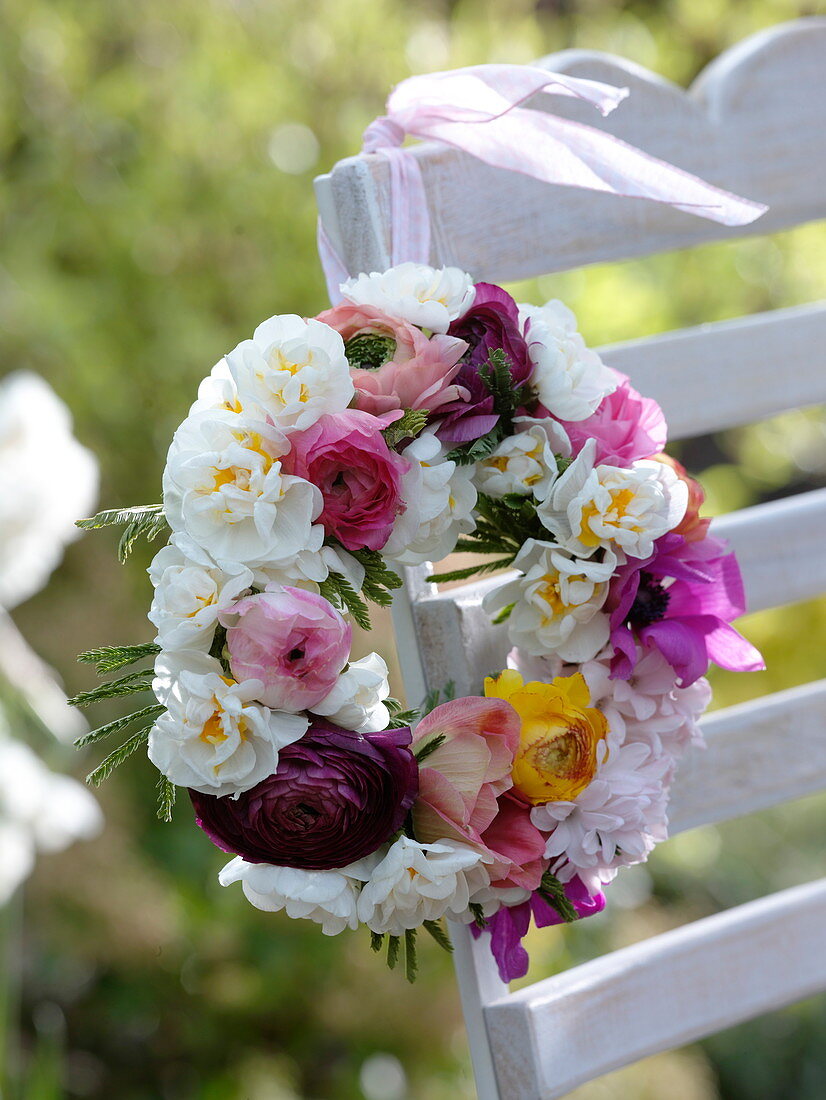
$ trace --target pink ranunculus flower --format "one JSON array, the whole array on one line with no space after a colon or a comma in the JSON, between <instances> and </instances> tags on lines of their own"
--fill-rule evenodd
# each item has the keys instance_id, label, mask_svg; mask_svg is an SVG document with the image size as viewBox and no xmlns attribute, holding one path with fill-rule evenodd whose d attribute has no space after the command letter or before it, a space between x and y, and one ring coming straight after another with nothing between
<instances>
[{"instance_id":1,"label":"pink ranunculus flower","mask_svg":"<svg viewBox=\"0 0 826 1100\"><path fill-rule=\"evenodd\" d=\"M440 736L445 740L421 761L419 797L412 810L415 838L424 844L447 838L469 845L488 857L486 864L493 884L536 889L549 862L544 859L545 838L530 821L530 808L511 795L513 759L520 742L521 721L514 708L503 700L472 697L454 700L437 707L418 724L413 739L413 751Z\"/></svg>"},{"instance_id":2,"label":"pink ranunculus flower","mask_svg":"<svg viewBox=\"0 0 826 1100\"><path fill-rule=\"evenodd\" d=\"M467 389L450 383L460 370L460 362L468 343L456 337L438 334L429 338L418 328L407 322L388 317L372 307L345 302L318 315L317 319L338 331L347 345L358 338L375 336L383 339L384 345L374 342L372 356L377 361L368 368L351 367L351 376L356 389L355 407L375 415L397 409L412 408L433 411L446 404L467 398ZM350 344L351 363L358 351Z\"/></svg>"},{"instance_id":3,"label":"pink ranunculus flower","mask_svg":"<svg viewBox=\"0 0 826 1100\"><path fill-rule=\"evenodd\" d=\"M596 463L628 467L635 461L648 458L664 449L667 438L667 426L663 412L657 402L638 393L631 385L628 377L616 371L612 371L618 382L617 388L604 398L594 413L585 420L574 422L562 422L571 442L574 454L578 454L587 440L593 437L597 442Z\"/></svg>"},{"instance_id":4,"label":"pink ranunculus flower","mask_svg":"<svg viewBox=\"0 0 826 1100\"><path fill-rule=\"evenodd\" d=\"M291 450L281 461L284 472L298 476L318 487L323 497L323 508L318 520L329 535L335 538L348 550L362 549L381 550L389 538L396 518L406 508L401 493L401 479L411 466L407 460L390 450L382 434L383 429L400 415L391 413L379 417L354 409L322 416L311 428L290 435Z\"/></svg>"},{"instance_id":5,"label":"pink ranunculus flower","mask_svg":"<svg viewBox=\"0 0 826 1100\"><path fill-rule=\"evenodd\" d=\"M245 597L219 616L226 628L230 667L236 680L259 680L263 685L259 701L268 707L294 712L303 710L321 701L331 690L349 659L352 628L323 596L299 588L270 585L263 592Z\"/></svg>"}]
</instances>

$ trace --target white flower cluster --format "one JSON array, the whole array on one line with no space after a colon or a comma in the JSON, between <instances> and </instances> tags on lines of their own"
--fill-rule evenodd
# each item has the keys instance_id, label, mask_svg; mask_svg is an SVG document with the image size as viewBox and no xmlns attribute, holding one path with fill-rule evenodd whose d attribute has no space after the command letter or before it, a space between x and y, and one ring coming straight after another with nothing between
<instances>
[{"instance_id":1,"label":"white flower cluster","mask_svg":"<svg viewBox=\"0 0 826 1100\"><path fill-rule=\"evenodd\" d=\"M57 564L66 545L79 535L75 520L92 512L98 492L98 467L93 455L74 438L68 409L43 379L33 373L22 371L8 375L0 385L0 606L11 609L40 589Z\"/></svg>"},{"instance_id":2,"label":"white flower cluster","mask_svg":"<svg viewBox=\"0 0 826 1100\"><path fill-rule=\"evenodd\" d=\"M0 905L4 904L32 870L36 852L59 852L76 840L94 837L102 827L102 815L96 801L83 785L70 778L51 772L28 747L10 736L6 728L0 728L0 861Z\"/></svg>"}]
</instances>

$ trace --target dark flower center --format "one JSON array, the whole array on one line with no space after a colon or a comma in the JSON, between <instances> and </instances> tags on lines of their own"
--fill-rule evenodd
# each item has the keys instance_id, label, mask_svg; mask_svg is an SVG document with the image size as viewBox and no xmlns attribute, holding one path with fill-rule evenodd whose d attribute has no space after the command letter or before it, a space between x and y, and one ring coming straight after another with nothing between
<instances>
[{"instance_id":1,"label":"dark flower center","mask_svg":"<svg viewBox=\"0 0 826 1100\"><path fill-rule=\"evenodd\" d=\"M670 596L661 583L650 574L641 571L638 591L634 602L629 612L628 618L631 625L638 628L647 626L664 618L669 604Z\"/></svg>"},{"instance_id":2,"label":"dark flower center","mask_svg":"<svg viewBox=\"0 0 826 1100\"><path fill-rule=\"evenodd\" d=\"M312 828L321 815L317 809L310 805L303 803L296 803L289 811L288 816L292 823L298 828L304 830L308 830Z\"/></svg>"},{"instance_id":3,"label":"dark flower center","mask_svg":"<svg viewBox=\"0 0 826 1100\"><path fill-rule=\"evenodd\" d=\"M290 652L287 659L291 662L301 661L305 655L304 649L300 647L295 647Z\"/></svg>"},{"instance_id":4,"label":"dark flower center","mask_svg":"<svg viewBox=\"0 0 826 1100\"><path fill-rule=\"evenodd\" d=\"M345 342L345 353L351 367L356 369L377 370L392 358L396 350L396 342L392 337L369 333L363 333L353 337Z\"/></svg>"}]
</instances>

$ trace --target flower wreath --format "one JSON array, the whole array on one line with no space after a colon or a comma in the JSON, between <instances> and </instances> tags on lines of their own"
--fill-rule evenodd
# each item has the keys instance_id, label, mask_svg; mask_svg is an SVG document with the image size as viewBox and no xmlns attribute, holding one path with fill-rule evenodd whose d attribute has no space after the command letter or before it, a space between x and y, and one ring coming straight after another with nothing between
<instances>
[{"instance_id":1,"label":"flower wreath","mask_svg":"<svg viewBox=\"0 0 826 1100\"><path fill-rule=\"evenodd\" d=\"M309 320L293 315L270 317L213 368L171 444L163 479L164 506L102 514L82 525L128 522L121 553L141 534L172 533L152 563L154 644L102 649L82 656L106 673L153 655L155 672L133 671L77 698L79 703L151 687L158 701L85 736L83 744L137 723L140 728L91 775L96 783L143 743L160 774L160 816L169 819L177 787L188 788L198 825L231 859L219 876L223 885L239 881L253 906L318 922L328 936L364 924L394 966L403 942L411 978L419 927L448 947L443 917L487 931L503 980L524 974L528 958L520 943L532 916L538 926L572 921L603 909L603 886L666 838L669 788L681 754L702 739L696 722L711 697L704 675L710 660L732 670L762 667L759 654L729 623L745 609L738 564L699 513L704 492L664 451L667 432L662 411L584 344L572 313L559 302L520 307L501 287L474 281L462 270L407 263L345 282L342 303ZM486 599L487 608L510 632L510 667L486 679L481 697L429 699L420 716L389 697L387 664L379 653L351 661L351 618L368 627L368 603L387 604L401 583L396 568L440 560L456 549L480 554L479 563L434 579L460 579L508 566L514 570Z\"/></svg>"}]
</instances>

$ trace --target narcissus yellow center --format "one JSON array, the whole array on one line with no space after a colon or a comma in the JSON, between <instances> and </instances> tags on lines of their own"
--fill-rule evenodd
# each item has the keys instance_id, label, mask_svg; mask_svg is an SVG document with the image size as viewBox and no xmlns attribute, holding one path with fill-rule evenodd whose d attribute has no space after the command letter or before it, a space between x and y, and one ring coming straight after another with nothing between
<instances>
[{"instance_id":1,"label":"narcissus yellow center","mask_svg":"<svg viewBox=\"0 0 826 1100\"><path fill-rule=\"evenodd\" d=\"M632 489L622 489L614 491L609 490L611 497L611 506L607 511L599 508L595 502L591 502L583 507L580 520L581 530L579 538L582 543L589 547L595 547L601 544L602 538L595 534L591 526L591 520L599 517L604 524L617 526L626 515L629 507L636 497ZM631 525L628 529L639 532L639 526Z\"/></svg>"},{"instance_id":2,"label":"narcissus yellow center","mask_svg":"<svg viewBox=\"0 0 826 1100\"><path fill-rule=\"evenodd\" d=\"M554 801L571 801L591 783L597 769L597 748L608 732L606 719L598 709L591 707L589 690L582 676L558 677L550 684L535 682L524 683L522 676L513 670L504 670L497 679L487 678L485 682L485 697L501 698L510 703L522 719L520 745L515 756L512 775L515 790L531 803L538 804Z\"/></svg>"}]
</instances>

